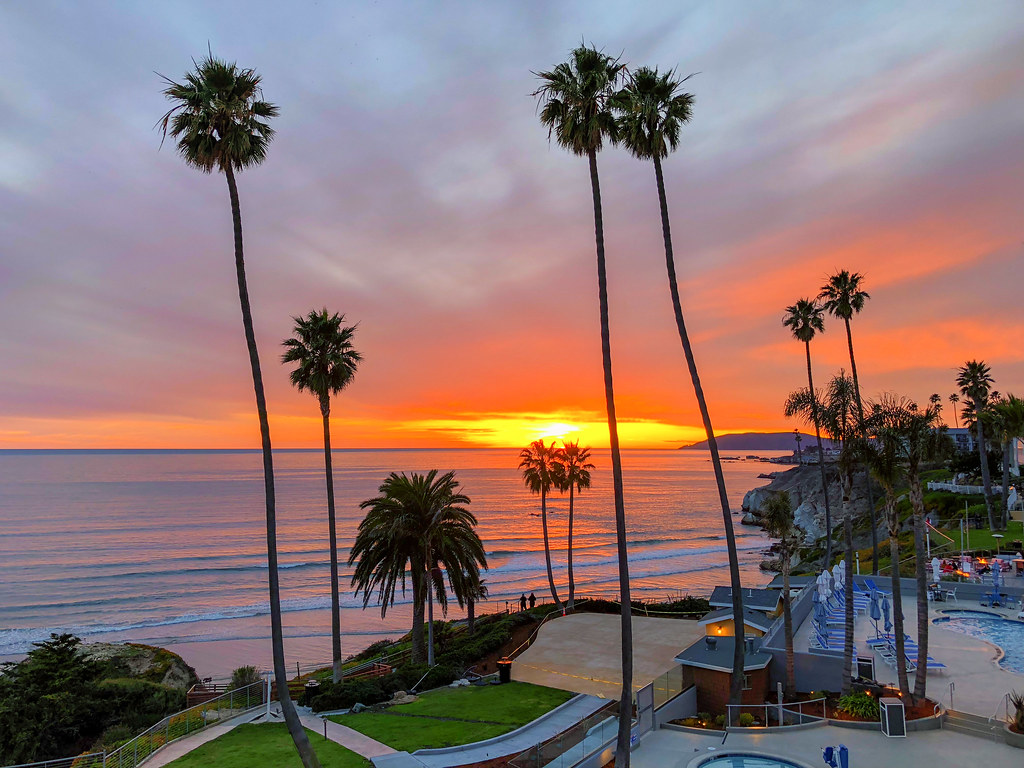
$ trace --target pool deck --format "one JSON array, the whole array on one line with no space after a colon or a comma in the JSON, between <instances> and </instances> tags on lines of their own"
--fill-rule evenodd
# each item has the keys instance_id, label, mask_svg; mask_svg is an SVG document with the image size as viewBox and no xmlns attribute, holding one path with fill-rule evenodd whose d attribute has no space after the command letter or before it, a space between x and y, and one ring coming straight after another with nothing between
<instances>
[{"instance_id":1,"label":"pool deck","mask_svg":"<svg viewBox=\"0 0 1024 768\"><path fill-rule=\"evenodd\" d=\"M723 746L721 735L707 736L662 729L651 732L643 738L632 753L631 764L634 768L684 768L697 757L739 751L760 752L797 760L811 766L822 765L822 747L843 744L850 748L850 766L891 766L901 768L963 768L967 766L1018 766L1024 763L1024 751L999 743L946 730L936 730L910 733L906 738L887 738L879 731L856 730L831 726L822 726L806 729L790 730L784 733L730 733Z\"/></svg>"},{"instance_id":2,"label":"pool deck","mask_svg":"<svg viewBox=\"0 0 1024 768\"><path fill-rule=\"evenodd\" d=\"M928 679L928 696L948 708L990 718L1001 708L1006 693L1013 690L1024 691L1024 676L999 667L997 660L1001 655L997 645L943 627L942 623L930 625L928 654L949 668L943 673L930 673ZM897 682L896 669L886 665L878 654L869 650L865 639L874 635L874 628L866 613L857 616L855 622L855 642L860 656L873 655L875 660L875 673L879 682L893 684ZM957 602L929 603L929 614L932 619L941 616L943 611L956 610L984 611L1010 618L1015 617L1018 609L989 608L981 606L975 601L963 600ZM917 635L917 614L916 597L912 595L903 602L904 630L914 639ZM794 648L807 649L811 630L810 618L795 633ZM950 682L955 684L951 699ZM1024 622L1020 628L1024 636ZM909 675L913 687L913 673Z\"/></svg>"}]
</instances>

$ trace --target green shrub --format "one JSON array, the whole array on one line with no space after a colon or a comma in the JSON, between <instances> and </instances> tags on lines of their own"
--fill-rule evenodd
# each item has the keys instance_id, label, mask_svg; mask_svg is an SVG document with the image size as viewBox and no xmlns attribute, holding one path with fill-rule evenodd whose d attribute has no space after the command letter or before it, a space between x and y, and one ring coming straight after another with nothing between
<instances>
[{"instance_id":1,"label":"green shrub","mask_svg":"<svg viewBox=\"0 0 1024 768\"><path fill-rule=\"evenodd\" d=\"M259 672L255 666L243 666L233 670L231 678L230 687L232 689L242 688L261 681L262 679Z\"/></svg>"},{"instance_id":2,"label":"green shrub","mask_svg":"<svg viewBox=\"0 0 1024 768\"><path fill-rule=\"evenodd\" d=\"M864 692L854 692L839 699L838 704L839 709L855 717L865 720L878 720L880 713L880 707L877 699Z\"/></svg>"},{"instance_id":3,"label":"green shrub","mask_svg":"<svg viewBox=\"0 0 1024 768\"><path fill-rule=\"evenodd\" d=\"M739 715L739 723L740 727L750 727L754 725L755 720L753 715L746 712L744 712Z\"/></svg>"},{"instance_id":4,"label":"green shrub","mask_svg":"<svg viewBox=\"0 0 1024 768\"><path fill-rule=\"evenodd\" d=\"M321 683L321 692L311 700L310 705L315 712L349 708L358 703L370 705L388 700L390 696L384 689L378 680L370 679L348 680L337 684Z\"/></svg>"},{"instance_id":5,"label":"green shrub","mask_svg":"<svg viewBox=\"0 0 1024 768\"><path fill-rule=\"evenodd\" d=\"M726 716L723 714L714 717L714 723L716 727L720 728L724 728L726 724Z\"/></svg>"},{"instance_id":6,"label":"green shrub","mask_svg":"<svg viewBox=\"0 0 1024 768\"><path fill-rule=\"evenodd\" d=\"M1014 712L1011 716L1011 727L1018 733L1024 734L1024 694L1014 691L1009 694L1009 701L1014 708Z\"/></svg>"},{"instance_id":7,"label":"green shrub","mask_svg":"<svg viewBox=\"0 0 1024 768\"><path fill-rule=\"evenodd\" d=\"M131 740L137 733L122 722L106 728L99 740L92 747L92 751L99 751L112 752L119 746L125 742Z\"/></svg>"},{"instance_id":8,"label":"green shrub","mask_svg":"<svg viewBox=\"0 0 1024 768\"><path fill-rule=\"evenodd\" d=\"M143 730L167 715L184 709L187 703L186 691L141 679L123 678L101 681L96 687L97 696L105 704L108 711L121 713L120 722L137 731Z\"/></svg>"}]
</instances>

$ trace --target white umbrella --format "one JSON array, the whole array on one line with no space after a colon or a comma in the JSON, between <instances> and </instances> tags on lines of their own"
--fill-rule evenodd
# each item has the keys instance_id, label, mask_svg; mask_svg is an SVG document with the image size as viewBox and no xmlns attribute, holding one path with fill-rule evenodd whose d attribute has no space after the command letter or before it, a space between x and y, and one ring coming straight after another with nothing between
<instances>
[{"instance_id":1,"label":"white umbrella","mask_svg":"<svg viewBox=\"0 0 1024 768\"><path fill-rule=\"evenodd\" d=\"M941 573L941 561L937 557L933 557L931 561L932 575L933 573L933 579L936 583L940 581Z\"/></svg>"},{"instance_id":2,"label":"white umbrella","mask_svg":"<svg viewBox=\"0 0 1024 768\"><path fill-rule=\"evenodd\" d=\"M843 570L841 563L837 563L832 570L832 575L835 581L836 588L839 589L845 584Z\"/></svg>"}]
</instances>

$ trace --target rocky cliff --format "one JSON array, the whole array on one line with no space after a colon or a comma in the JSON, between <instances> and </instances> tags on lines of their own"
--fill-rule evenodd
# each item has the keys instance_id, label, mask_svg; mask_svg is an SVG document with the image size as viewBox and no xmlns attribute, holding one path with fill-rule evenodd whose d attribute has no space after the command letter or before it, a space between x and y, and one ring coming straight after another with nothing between
<instances>
[{"instance_id":1,"label":"rocky cliff","mask_svg":"<svg viewBox=\"0 0 1024 768\"><path fill-rule=\"evenodd\" d=\"M804 532L804 546L813 546L825 536L825 508L818 465L795 467L781 472L767 485L753 489L745 494L742 504L744 524L759 525L761 505L773 494L788 490L794 509L795 524ZM844 509L842 501L842 492L835 467L826 467L833 529L839 531L847 514L852 515L855 523L868 515L870 510L863 472L855 477L851 498ZM881 488L873 484L876 502L881 496ZM841 540L841 535L837 531L835 541Z\"/></svg>"},{"instance_id":2,"label":"rocky cliff","mask_svg":"<svg viewBox=\"0 0 1024 768\"><path fill-rule=\"evenodd\" d=\"M105 668L104 678L130 678L141 679L178 689L186 690L199 681L194 669L184 662L182 658L166 649L139 644L130 644L91 643L82 646L83 653L90 658L103 664Z\"/></svg>"}]
</instances>

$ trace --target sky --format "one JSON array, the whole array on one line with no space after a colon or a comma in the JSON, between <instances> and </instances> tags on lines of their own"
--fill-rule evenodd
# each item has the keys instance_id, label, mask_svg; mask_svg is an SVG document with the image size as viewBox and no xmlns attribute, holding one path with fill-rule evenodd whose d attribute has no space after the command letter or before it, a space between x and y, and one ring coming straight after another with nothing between
<instances>
[{"instance_id":1,"label":"sky","mask_svg":"<svg viewBox=\"0 0 1024 768\"><path fill-rule=\"evenodd\" d=\"M335 447L520 446L540 436L563 436L606 446L592 209L587 163L552 144L537 118L534 72L557 65L582 39L630 64L676 68L696 98L692 121L664 169L684 309L716 432L793 430L781 411L787 393L806 384L804 349L780 323L786 306L817 291L837 268L861 272L871 299L852 327L864 395L952 393L957 366L975 357L989 363L1000 391L1024 394L1024 314L1021 310L1024 182L1024 6L1019 2L669 2L163 3L10 1L0 4L0 448L258 447L259 437L234 275L229 202L224 178L188 169L154 126L167 108L159 73L178 80L206 50L261 72L265 98L281 108L267 162L238 176L249 285L276 447L316 447L322 436L317 402L292 388L279 358L296 316L323 307L346 315L364 360L352 384L334 400L332 437ZM626 447L671 448L704 435L671 312L653 167L609 147L599 155L608 259L613 366L621 436ZM849 364L844 328L833 319L811 347L816 381L822 383Z\"/></svg>"}]
</instances>

